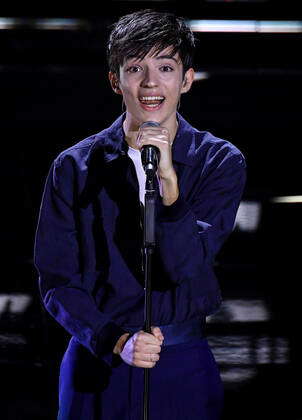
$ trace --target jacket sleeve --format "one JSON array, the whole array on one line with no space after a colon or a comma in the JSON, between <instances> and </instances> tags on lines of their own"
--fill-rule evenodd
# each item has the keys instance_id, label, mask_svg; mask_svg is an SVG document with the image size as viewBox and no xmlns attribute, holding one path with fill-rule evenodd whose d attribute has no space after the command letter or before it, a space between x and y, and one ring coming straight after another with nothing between
<instances>
[{"instance_id":1,"label":"jacket sleeve","mask_svg":"<svg viewBox=\"0 0 302 420\"><path fill-rule=\"evenodd\" d=\"M190 198L185 199L184 194L181 190L178 198L171 206L166 206L160 203L157 218L157 240L163 265L170 279L175 283L180 283L191 277L200 278L205 265L212 264L217 253L226 239L233 229L235 218L244 188L246 177L246 167L244 158L238 150L238 153L229 153L221 159L216 159L200 177L196 191Z\"/></svg>"},{"instance_id":2,"label":"jacket sleeve","mask_svg":"<svg viewBox=\"0 0 302 420\"><path fill-rule=\"evenodd\" d=\"M67 158L63 160L59 157L53 164L48 175L43 195L35 241L34 262L39 274L39 282L42 299L47 310L66 330L95 355L101 357L110 364L114 346L120 336L126 332L112 321L107 315L99 311L92 293L94 284L81 272L81 259L75 209L75 178L72 159Z\"/></svg>"}]
</instances>

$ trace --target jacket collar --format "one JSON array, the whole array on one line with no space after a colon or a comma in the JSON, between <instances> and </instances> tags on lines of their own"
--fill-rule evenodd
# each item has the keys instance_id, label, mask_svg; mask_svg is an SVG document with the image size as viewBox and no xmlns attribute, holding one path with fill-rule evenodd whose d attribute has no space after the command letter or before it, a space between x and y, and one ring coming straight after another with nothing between
<instances>
[{"instance_id":1,"label":"jacket collar","mask_svg":"<svg viewBox=\"0 0 302 420\"><path fill-rule=\"evenodd\" d=\"M177 117L179 125L172 147L172 155L173 161L179 162L186 165L193 166L194 162L195 150L195 133L198 131L190 125L178 112Z\"/></svg>"},{"instance_id":2,"label":"jacket collar","mask_svg":"<svg viewBox=\"0 0 302 420\"><path fill-rule=\"evenodd\" d=\"M194 162L195 150L195 133L198 131L192 127L181 115L177 113L177 117L179 125L172 147L172 157L173 161L192 166ZM114 121L114 122L110 127L98 134L98 136L104 136L104 142L105 146L104 155L106 162L110 162L115 159L126 154L128 150L128 144L126 143L123 128L123 122L126 114L124 113Z\"/></svg>"}]
</instances>

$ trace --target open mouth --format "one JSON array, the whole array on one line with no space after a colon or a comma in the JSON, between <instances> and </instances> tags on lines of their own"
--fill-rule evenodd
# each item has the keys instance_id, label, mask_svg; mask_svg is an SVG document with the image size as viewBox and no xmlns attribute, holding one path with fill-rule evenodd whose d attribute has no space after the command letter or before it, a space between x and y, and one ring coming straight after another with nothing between
<instances>
[{"instance_id":1,"label":"open mouth","mask_svg":"<svg viewBox=\"0 0 302 420\"><path fill-rule=\"evenodd\" d=\"M143 107L149 109L153 109L158 107L162 104L165 99L165 97L161 96L143 96L138 98Z\"/></svg>"}]
</instances>

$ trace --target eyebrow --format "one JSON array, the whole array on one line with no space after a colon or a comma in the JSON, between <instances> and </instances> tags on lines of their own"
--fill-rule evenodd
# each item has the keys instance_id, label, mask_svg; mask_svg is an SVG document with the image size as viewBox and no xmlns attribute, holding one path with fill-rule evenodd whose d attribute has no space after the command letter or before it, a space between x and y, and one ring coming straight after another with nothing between
<instances>
[{"instance_id":1,"label":"eyebrow","mask_svg":"<svg viewBox=\"0 0 302 420\"><path fill-rule=\"evenodd\" d=\"M167 55L162 55L154 57L157 59L169 59L173 60L178 64L179 64L179 60L178 62L173 56Z\"/></svg>"},{"instance_id":2,"label":"eyebrow","mask_svg":"<svg viewBox=\"0 0 302 420\"><path fill-rule=\"evenodd\" d=\"M173 57L175 56L167 55L157 55L159 56L154 56L154 57L156 60L167 59L173 60L176 64L180 64L180 59L178 62L177 59ZM140 62L142 60L144 59L140 59L136 56L129 56L129 57L125 59L125 63L124 63L125 65L127 61L136 61L138 58Z\"/></svg>"}]
</instances>

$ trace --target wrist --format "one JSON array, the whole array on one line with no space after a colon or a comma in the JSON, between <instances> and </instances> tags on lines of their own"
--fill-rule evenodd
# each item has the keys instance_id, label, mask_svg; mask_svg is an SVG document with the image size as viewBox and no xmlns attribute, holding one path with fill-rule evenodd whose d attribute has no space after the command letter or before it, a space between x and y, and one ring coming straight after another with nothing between
<instances>
[{"instance_id":1,"label":"wrist","mask_svg":"<svg viewBox=\"0 0 302 420\"><path fill-rule=\"evenodd\" d=\"M175 171L173 171L169 177L165 178L161 178L162 196L163 205L168 206L174 203L177 199L179 195L178 181L177 178Z\"/></svg>"},{"instance_id":2,"label":"wrist","mask_svg":"<svg viewBox=\"0 0 302 420\"><path fill-rule=\"evenodd\" d=\"M164 206L169 206L173 204L178 198L179 195L176 191L175 194L172 194L164 196L163 197L162 201L163 201Z\"/></svg>"},{"instance_id":3,"label":"wrist","mask_svg":"<svg viewBox=\"0 0 302 420\"><path fill-rule=\"evenodd\" d=\"M159 178L160 178L162 182L173 183L177 183L177 176L175 171L173 167L167 171L160 171L158 172Z\"/></svg>"},{"instance_id":4,"label":"wrist","mask_svg":"<svg viewBox=\"0 0 302 420\"><path fill-rule=\"evenodd\" d=\"M125 333L119 338L113 350L113 353L119 355L123 350L124 346L130 335L129 333Z\"/></svg>"}]
</instances>

